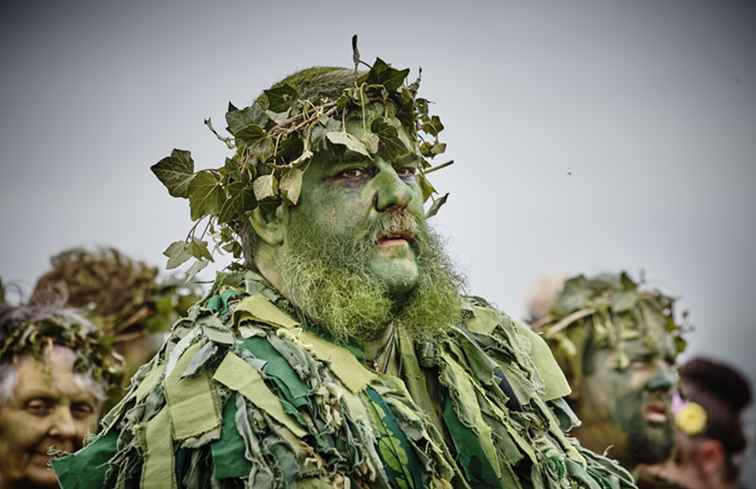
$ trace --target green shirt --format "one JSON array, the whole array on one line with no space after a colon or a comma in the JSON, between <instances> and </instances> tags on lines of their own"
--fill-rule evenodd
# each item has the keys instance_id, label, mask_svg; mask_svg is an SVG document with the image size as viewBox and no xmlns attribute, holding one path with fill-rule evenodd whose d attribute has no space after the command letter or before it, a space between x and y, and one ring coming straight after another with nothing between
<instances>
[{"instance_id":1,"label":"green shirt","mask_svg":"<svg viewBox=\"0 0 756 489\"><path fill-rule=\"evenodd\" d=\"M240 274L220 274L210 294L177 323L159 354L138 372L125 399L105 417L100 435L78 452L53 463L63 489L118 488L352 487L399 488L531 488L582 487L608 489L633 487L631 477L615 463L583 449L563 432L577 421L562 397L570 391L543 340L478 298L465 298L464 323L451 326L447 336L432 342L415 342L400 333L395 337L398 367L392 375L375 372L361 364L357 349L325 340L292 306L255 273Z\"/></svg>"}]
</instances>

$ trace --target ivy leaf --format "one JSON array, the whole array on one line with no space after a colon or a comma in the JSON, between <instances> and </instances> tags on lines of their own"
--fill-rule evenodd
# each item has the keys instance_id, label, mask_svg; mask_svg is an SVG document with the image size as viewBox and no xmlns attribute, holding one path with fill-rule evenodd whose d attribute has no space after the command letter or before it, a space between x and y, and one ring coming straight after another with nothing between
<instances>
[{"instance_id":1,"label":"ivy leaf","mask_svg":"<svg viewBox=\"0 0 756 489\"><path fill-rule=\"evenodd\" d=\"M149 168L168 190L170 195L174 197L187 198L190 184L194 176L194 163L190 152L185 150L174 149L170 156L162 159L157 163Z\"/></svg>"},{"instance_id":2,"label":"ivy leaf","mask_svg":"<svg viewBox=\"0 0 756 489\"><path fill-rule=\"evenodd\" d=\"M333 131L327 133L326 136L331 143L336 144L344 145L350 150L357 153L362 154L370 158L372 158L365 144L351 134L341 131Z\"/></svg>"},{"instance_id":3,"label":"ivy leaf","mask_svg":"<svg viewBox=\"0 0 756 489\"><path fill-rule=\"evenodd\" d=\"M287 83L282 84L269 90L264 90L264 92L268 101L268 110L279 113L287 111L298 98L298 94L297 90Z\"/></svg>"},{"instance_id":4,"label":"ivy leaf","mask_svg":"<svg viewBox=\"0 0 756 489\"><path fill-rule=\"evenodd\" d=\"M208 249L208 245L206 241L197 240L193 238L190 244L191 255L199 260L206 259L210 261L214 261Z\"/></svg>"},{"instance_id":5,"label":"ivy leaf","mask_svg":"<svg viewBox=\"0 0 756 489\"><path fill-rule=\"evenodd\" d=\"M276 177L272 174L269 174L258 177L254 182L253 187L254 194L258 202L269 198L275 197L277 193L277 182Z\"/></svg>"},{"instance_id":6,"label":"ivy leaf","mask_svg":"<svg viewBox=\"0 0 756 489\"><path fill-rule=\"evenodd\" d=\"M385 160L392 161L398 157L407 153L408 149L399 137L396 127L390 124L384 118L379 118L374 121L371 128L375 134L379 137L380 141L378 151Z\"/></svg>"},{"instance_id":7,"label":"ivy leaf","mask_svg":"<svg viewBox=\"0 0 756 489\"><path fill-rule=\"evenodd\" d=\"M254 209L257 204L255 197L248 184L240 182L236 182L228 185L227 192L230 197L226 199L219 213L218 222L222 224L231 222L245 212Z\"/></svg>"},{"instance_id":8,"label":"ivy leaf","mask_svg":"<svg viewBox=\"0 0 756 489\"><path fill-rule=\"evenodd\" d=\"M209 261L205 259L196 259L189 269L188 269L184 278L184 282L188 283L201 271L209 264Z\"/></svg>"},{"instance_id":9,"label":"ivy leaf","mask_svg":"<svg viewBox=\"0 0 756 489\"><path fill-rule=\"evenodd\" d=\"M359 135L360 141L364 144L368 151L372 154L378 153L380 139L377 135L371 132L364 132Z\"/></svg>"},{"instance_id":10,"label":"ivy leaf","mask_svg":"<svg viewBox=\"0 0 756 489\"><path fill-rule=\"evenodd\" d=\"M446 202L448 198L449 194L448 192L439 198L435 199L426 214L426 219L430 218L436 215L440 209Z\"/></svg>"},{"instance_id":11,"label":"ivy leaf","mask_svg":"<svg viewBox=\"0 0 756 489\"><path fill-rule=\"evenodd\" d=\"M440 118L436 114L429 119L424 122L422 126L423 131L436 137L444 128L444 126L441 122Z\"/></svg>"},{"instance_id":12,"label":"ivy leaf","mask_svg":"<svg viewBox=\"0 0 756 489\"><path fill-rule=\"evenodd\" d=\"M292 204L296 205L300 196L304 171L299 168L293 168L284 174L280 182L280 191Z\"/></svg>"},{"instance_id":13,"label":"ivy leaf","mask_svg":"<svg viewBox=\"0 0 756 489\"><path fill-rule=\"evenodd\" d=\"M420 175L418 179L419 184L422 192L424 203L429 198L430 198L432 194L437 193L436 189L432 185L428 179L425 175Z\"/></svg>"},{"instance_id":14,"label":"ivy leaf","mask_svg":"<svg viewBox=\"0 0 756 489\"><path fill-rule=\"evenodd\" d=\"M287 109L286 111L282 112L274 112L268 109L265 113L276 125L280 125L287 121L290 117L290 113L291 109Z\"/></svg>"},{"instance_id":15,"label":"ivy leaf","mask_svg":"<svg viewBox=\"0 0 756 489\"><path fill-rule=\"evenodd\" d=\"M410 70L408 69L398 70L392 67L379 58L377 58L367 76L367 84L383 85L387 91L392 92L396 91L402 84L408 75Z\"/></svg>"},{"instance_id":16,"label":"ivy leaf","mask_svg":"<svg viewBox=\"0 0 756 489\"><path fill-rule=\"evenodd\" d=\"M189 244L184 241L175 241L170 244L162 254L168 258L166 268L171 269L176 268L191 258L192 254L190 250Z\"/></svg>"},{"instance_id":17,"label":"ivy leaf","mask_svg":"<svg viewBox=\"0 0 756 489\"><path fill-rule=\"evenodd\" d=\"M256 103L241 110L237 109L233 104L229 103L229 108L226 114L227 130L235 136L244 128L251 124L259 126L264 126L269 119L260 105Z\"/></svg>"},{"instance_id":18,"label":"ivy leaf","mask_svg":"<svg viewBox=\"0 0 756 489\"><path fill-rule=\"evenodd\" d=\"M189 195L191 214L192 220L196 220L205 215L213 214L217 214L220 210L224 201L224 195L220 180L217 177L212 171L204 170L197 173L190 185L189 190Z\"/></svg>"},{"instance_id":19,"label":"ivy leaf","mask_svg":"<svg viewBox=\"0 0 756 489\"><path fill-rule=\"evenodd\" d=\"M436 156L445 152L446 148L446 143L437 143L431 148L431 152L433 156Z\"/></svg>"}]
</instances>

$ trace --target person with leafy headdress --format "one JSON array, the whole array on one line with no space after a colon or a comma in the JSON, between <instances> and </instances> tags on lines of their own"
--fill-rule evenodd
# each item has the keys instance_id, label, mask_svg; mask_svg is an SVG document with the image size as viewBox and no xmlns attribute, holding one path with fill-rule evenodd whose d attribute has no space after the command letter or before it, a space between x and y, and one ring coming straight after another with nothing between
<instances>
[{"instance_id":1,"label":"person with leafy headdress","mask_svg":"<svg viewBox=\"0 0 756 489\"><path fill-rule=\"evenodd\" d=\"M677 379L675 360L684 347L681 327L674 318L674 299L658 291L643 288L626 273L617 274L603 274L592 277L580 275L567 279L554 297L546 315L535 320L533 327L547 341L573 389L568 399L582 423L573 433L584 446L599 452L607 452L620 461L625 468L633 470L640 464L652 464L667 460L674 446L673 422L670 410L672 395Z\"/></svg>"},{"instance_id":2,"label":"person with leafy headdress","mask_svg":"<svg viewBox=\"0 0 756 489\"><path fill-rule=\"evenodd\" d=\"M120 358L114 355L98 330L78 311L63 307L61 301L44 304L13 305L0 301L0 489L58 488L57 480L49 465L51 452L73 452L81 447L87 434L96 431L97 421L104 401L110 389L116 386L120 378Z\"/></svg>"},{"instance_id":3,"label":"person with leafy headdress","mask_svg":"<svg viewBox=\"0 0 756 489\"><path fill-rule=\"evenodd\" d=\"M200 298L198 287L186 285L176 278L158 279L158 268L130 258L114 247L103 247L93 250L73 247L50 258L51 268L38 279L32 297L43 296L52 291L66 298L66 305L84 310L113 343L115 350L124 357L125 377L129 378L157 352L167 331L179 317L185 315L191 305ZM119 400L123 391L113 392L115 403Z\"/></svg>"},{"instance_id":4,"label":"person with leafy headdress","mask_svg":"<svg viewBox=\"0 0 756 489\"><path fill-rule=\"evenodd\" d=\"M219 273L209 294L176 323L160 353L137 373L125 398L105 419L97 439L77 454L54 462L63 488L352 488L633 488L632 478L618 464L584 449L563 432L578 421L561 398L570 391L548 348L539 338L480 298L461 295L462 280L452 267L434 231L425 223L447 198L436 196L427 176L447 163L432 166L428 160L444 152L440 117L429 113L430 103L417 95L419 81L405 82L409 70L397 70L378 58L366 73L356 69L364 64L355 48L355 68L313 67L287 77L242 110L230 104L226 119L231 137L217 136L236 151L220 168L195 171L189 151L177 150L151 168L172 195L188 199L195 224L187 240L174 242L165 250L171 266L195 258L194 271L212 259L205 236L212 236L239 260L229 272Z\"/></svg>"}]
</instances>

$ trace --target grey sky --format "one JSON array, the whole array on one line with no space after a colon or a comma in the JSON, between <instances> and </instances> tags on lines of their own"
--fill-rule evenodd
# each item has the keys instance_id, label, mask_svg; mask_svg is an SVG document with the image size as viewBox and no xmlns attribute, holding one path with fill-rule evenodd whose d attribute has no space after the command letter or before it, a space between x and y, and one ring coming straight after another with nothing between
<instances>
[{"instance_id":1,"label":"grey sky","mask_svg":"<svg viewBox=\"0 0 756 489\"><path fill-rule=\"evenodd\" d=\"M475 293L489 298L505 310L522 317L524 291L538 273L561 270L570 273L645 269L649 282L679 297L698 329L690 336L692 353L708 353L732 361L753 375L756 266L754 258L756 163L756 10L750 2L709 1L479 2L250 2L18 2L0 11L0 107L1 215L4 232L0 245L0 275L28 286L46 268L48 256L71 245L113 244L156 265L167 243L184 235L190 225L186 203L169 197L147 168L175 148L190 149L200 167L218 166L227 153L201 123L209 115L221 126L228 100L244 105L274 81L298 69L317 64L350 64L350 35L359 33L363 58L382 57L398 67L423 67L423 95L435 101L447 128L444 134L454 166L433 180L439 190L452 192L449 203L435 220Z\"/></svg>"}]
</instances>

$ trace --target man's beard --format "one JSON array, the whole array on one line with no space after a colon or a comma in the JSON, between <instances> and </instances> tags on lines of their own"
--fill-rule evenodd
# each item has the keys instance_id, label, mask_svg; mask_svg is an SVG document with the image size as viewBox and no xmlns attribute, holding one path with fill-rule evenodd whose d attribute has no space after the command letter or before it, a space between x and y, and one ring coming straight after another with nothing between
<instances>
[{"instance_id":1,"label":"man's beard","mask_svg":"<svg viewBox=\"0 0 756 489\"><path fill-rule=\"evenodd\" d=\"M628 457L638 464L655 464L660 463L668 459L671 455L675 444L673 428L671 422L661 425L650 425L642 416L639 409L638 413L622 428L626 431L628 438Z\"/></svg>"},{"instance_id":2,"label":"man's beard","mask_svg":"<svg viewBox=\"0 0 756 489\"><path fill-rule=\"evenodd\" d=\"M390 323L414 338L427 339L441 335L461 318L461 306L460 291L463 285L463 278L454 271L437 234L426 225L405 211L399 211L381 215L363 239L345 238L303 221L291 222L287 244L280 265L283 293L308 317L337 340L372 340L379 336ZM376 238L381 235L397 234L407 232L414 236L413 247L418 268L418 279L415 289L401 297L394 296L382 280L370 271L370 259L376 252Z\"/></svg>"}]
</instances>

